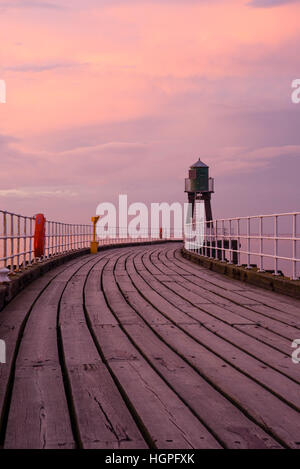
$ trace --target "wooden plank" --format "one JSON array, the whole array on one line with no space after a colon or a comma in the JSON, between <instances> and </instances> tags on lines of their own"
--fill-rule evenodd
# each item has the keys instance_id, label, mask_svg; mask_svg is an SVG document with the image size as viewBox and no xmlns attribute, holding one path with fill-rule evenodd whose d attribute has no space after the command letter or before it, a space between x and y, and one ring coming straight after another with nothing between
<instances>
[{"instance_id":1,"label":"wooden plank","mask_svg":"<svg viewBox=\"0 0 300 469\"><path fill-rule=\"evenodd\" d=\"M218 352L221 357L225 358L233 365L262 383L263 385L268 386L271 391L274 390L286 400L296 406L300 407L300 402L299 389L298 385L284 376L273 370L264 364L251 357L233 345L223 340L199 325L185 325L179 326L206 346L211 348L216 353ZM121 287L124 282L123 277L118 281ZM273 350L269 349L269 354L272 355ZM147 316L144 319L149 323Z\"/></svg>"},{"instance_id":2,"label":"wooden plank","mask_svg":"<svg viewBox=\"0 0 300 469\"><path fill-rule=\"evenodd\" d=\"M255 294L263 294L264 298L267 298L278 303L283 303L284 307L283 312L284 310L285 312L287 304L289 306L296 307L297 310L293 313L296 315L299 315L299 304L300 300L286 295L275 292L271 290L263 290L260 288L250 284L247 284L247 286L243 294L248 294L248 292ZM293 310L293 308L290 309Z\"/></svg>"},{"instance_id":3,"label":"wooden plank","mask_svg":"<svg viewBox=\"0 0 300 469\"><path fill-rule=\"evenodd\" d=\"M255 323L272 332L292 342L299 334L299 330L291 325L280 322L255 311L256 306L250 305L246 307L229 302L222 304L218 303L218 304L195 303L195 298L191 296L190 291L179 287L175 284L168 282L168 288L176 295L180 295L180 297L189 301L196 306L208 312L214 312L219 310L221 319L225 319L228 315L227 310L232 314L232 324L238 324L255 322ZM152 285L155 285L156 290L166 298L166 297L170 298L170 293L165 290L158 282L152 280ZM143 273L143 277L148 279L149 273Z\"/></svg>"},{"instance_id":4,"label":"wooden plank","mask_svg":"<svg viewBox=\"0 0 300 469\"><path fill-rule=\"evenodd\" d=\"M296 314L290 313L291 306L287 304L287 310L284 312L271 308L262 304L263 299L263 295L258 296L253 294L249 299L244 295L235 293L229 292L224 293L222 290L198 279L192 278L187 280L186 278L182 279L179 277L176 281L193 292L198 293L200 297L205 296L205 288L220 294L233 302L243 306L244 305L249 307L253 310L267 315L271 318L292 326L298 328L300 327L300 315L296 316ZM215 301L215 303L220 304L220 301ZM198 286L202 284L204 288ZM193 284L197 282L197 286Z\"/></svg>"},{"instance_id":5,"label":"wooden plank","mask_svg":"<svg viewBox=\"0 0 300 469\"><path fill-rule=\"evenodd\" d=\"M151 439L158 448L182 448L205 447L218 448L219 444L193 415L182 403L176 395L152 369L118 326L110 325L98 326L99 320L94 325L91 318L92 325L103 353L118 381L124 390L133 408L149 434ZM109 270L104 269L103 284L106 294L110 297L118 293L118 289L112 277L111 265L108 264ZM118 310L126 325L129 312L122 314L118 306ZM87 282L88 294L90 295L93 284ZM106 304L107 312L103 314L108 317L109 310ZM123 298L123 304L127 305ZM134 311L130 311L131 316Z\"/></svg>"},{"instance_id":6,"label":"wooden plank","mask_svg":"<svg viewBox=\"0 0 300 469\"><path fill-rule=\"evenodd\" d=\"M222 319L230 324L238 323L240 324L247 323L255 323L249 319L245 319L238 315L224 309L221 305L216 305L211 303L202 302L204 303L191 304L189 298L184 299L184 303L179 302L176 300L178 291L177 286L172 284L168 283L168 287L154 279L151 280L151 284L157 293L153 295L153 290L145 287L150 283L150 274L147 272L139 272L139 276L133 269L129 269L132 261L129 257L128 261L128 272L137 288L141 291L148 301L151 301L154 306L160 309L163 302L164 306L166 301L170 302L168 308L164 307L163 309L165 313L172 312L172 319L179 315L180 311L191 314L197 321L209 321L209 315L203 315L201 309L208 312L212 311L218 314ZM185 315L181 315L181 322L194 322L191 317L189 320ZM186 289L182 292L186 293Z\"/></svg>"},{"instance_id":7,"label":"wooden plank","mask_svg":"<svg viewBox=\"0 0 300 469\"><path fill-rule=\"evenodd\" d=\"M275 331L267 329L258 322L254 322L252 316L244 317L239 316L226 309L217 305L200 305L201 310L205 311L209 316L205 317L200 313L195 313L193 309L187 312L192 316L199 318L200 322L208 326L213 323L211 319L211 316L229 325L242 331L266 344L267 344L286 354L288 349L290 354L290 341L274 332Z\"/></svg>"},{"instance_id":8,"label":"wooden plank","mask_svg":"<svg viewBox=\"0 0 300 469\"><path fill-rule=\"evenodd\" d=\"M281 296L278 298L275 294L273 299L261 292L261 290L257 291L249 291L247 290L243 292L243 296L254 300L276 310L284 313L283 316L288 315L289 317L291 314L294 318L299 319L300 317L300 300L295 299L293 304L288 302L285 297Z\"/></svg>"},{"instance_id":9,"label":"wooden plank","mask_svg":"<svg viewBox=\"0 0 300 469\"><path fill-rule=\"evenodd\" d=\"M241 387L245 387L248 389L252 387L254 392L264 397L264 405L258 405L261 413L263 410L263 406L266 411L263 419L265 422L265 417L272 422L272 428L275 428L279 432L280 438L285 436L288 445L292 445L293 447L297 447L297 442L294 441L292 437L294 430L298 428L296 422L297 421L296 417L297 413L280 400L273 396L272 383L278 388L278 376L282 381L280 384L280 393L285 395L285 398L297 406L299 404L297 399L298 387L292 382L273 370L266 368L265 373L262 373L260 368L261 364L255 360L250 359L246 355L240 354L239 359L242 363L243 374L235 374L239 371L227 365L221 367L224 368L229 368L229 375L233 373L236 377L230 382L233 383L242 382ZM183 332L169 325L158 325L154 327L160 331L160 337L162 332L169 329L169 338L172 334L173 342L177 336L176 345L183 355L184 354L183 350L193 350L194 347L196 354L196 347L194 342L190 338L185 336ZM282 432L281 428L277 428L276 421L273 417L272 412L273 406L276 403L283 415L286 413L291 413L291 430L287 435L286 430ZM265 385L267 379L269 388L271 390L271 394L265 389L261 387L244 374L244 369L247 364L247 371L252 368L251 372L256 381L258 375ZM250 403L253 408L253 416L258 411L254 408L257 406L256 402L251 399L251 394L247 393L246 402L248 398L247 407ZM200 344L195 344L201 348L201 355L203 360L204 349L209 363L212 359L206 354L209 352L201 347ZM287 383L291 383L291 388L290 392L286 393L285 387ZM182 328L192 330L197 327L194 325L189 326L182 326ZM228 344L224 344L231 350L227 353L232 353L232 345ZM243 395L240 393L240 396L235 398L240 400ZM186 342L185 347L182 346L182 341ZM145 333L141 335L145 341ZM122 277L119 282L122 283ZM219 340L219 344L223 341ZM234 352L238 352L237 348ZM192 359L196 358L192 355ZM247 359L251 364L247 363ZM234 357L235 360L238 357ZM227 369L225 373L228 373ZM199 352L198 355L200 357Z\"/></svg>"},{"instance_id":10,"label":"wooden plank","mask_svg":"<svg viewBox=\"0 0 300 469\"><path fill-rule=\"evenodd\" d=\"M218 301L213 303L223 307L223 315L226 310L230 311L236 315L236 323L240 323L245 319L250 322L254 322L278 334L291 340L297 336L299 330L297 324L292 321L288 321L286 317L284 323L275 318L264 315L265 311L262 305L238 304L228 301L225 302L216 300ZM206 308L206 304L201 302L202 301L197 302L197 298L194 297L187 288L189 283L182 282L182 286L179 286L170 282L167 285L173 292L197 306L203 307L203 309L210 309L211 305Z\"/></svg>"},{"instance_id":11,"label":"wooden plank","mask_svg":"<svg viewBox=\"0 0 300 469\"><path fill-rule=\"evenodd\" d=\"M299 379L299 373L297 373L291 362L287 362L286 358L290 359L290 343L278 336L266 330L261 331L262 328L258 327L254 328L255 323L248 328L247 325L251 324L251 320L247 318L243 318L237 315L231 313L220 306L210 304L212 305L201 305L198 307L210 314L206 314L202 311L193 307L186 311L190 317L191 316L196 319L207 328L213 331L217 330L222 331L227 324L236 326L244 324L239 330L245 332L245 330L252 335L255 342L255 345L252 341L252 348L249 352L257 351L260 347L260 342L256 339L260 339L270 345L277 347L278 350L283 350L286 354L280 353L281 360L275 363L271 360L272 365L278 365L278 371L284 371L293 379ZM273 357L274 353L278 353L278 352L267 347L267 349L263 342L260 357L268 363L268 357ZM242 334L242 343L244 347L252 339L248 335ZM227 327L226 330L230 337L235 331ZM143 291L143 286L140 282L139 286ZM156 304L156 307L159 307L159 300ZM215 318L220 322L216 323ZM187 323L184 320L182 324ZM163 314L166 315L165 309ZM267 350L269 354L265 354ZM163 294L163 293L160 289L160 293Z\"/></svg>"},{"instance_id":12,"label":"wooden plank","mask_svg":"<svg viewBox=\"0 0 300 469\"><path fill-rule=\"evenodd\" d=\"M225 304L224 308L229 310L239 315L244 318L254 321L259 325L273 332L290 341L290 342L299 336L299 330L287 324L284 324L258 313L252 309L245 308L241 306L235 304L231 304L228 308Z\"/></svg>"},{"instance_id":13,"label":"wooden plank","mask_svg":"<svg viewBox=\"0 0 300 469\"><path fill-rule=\"evenodd\" d=\"M220 446L213 437L167 385L151 367L132 344L118 326L104 325L106 326L95 326L95 333L104 354L111 368L119 383L125 391L128 399L156 447L162 449L220 448Z\"/></svg>"},{"instance_id":14,"label":"wooden plank","mask_svg":"<svg viewBox=\"0 0 300 469\"><path fill-rule=\"evenodd\" d=\"M55 269L51 272L54 276L52 281L39 297L33 307L24 331L16 364L16 370L5 438L5 447L14 448L48 448L73 447L74 443L68 409L60 367L57 345L56 324L58 303L64 287L67 281L80 266L88 261L85 257L70 264L66 264L63 269ZM57 399L58 405L54 406Z\"/></svg>"},{"instance_id":15,"label":"wooden plank","mask_svg":"<svg viewBox=\"0 0 300 469\"><path fill-rule=\"evenodd\" d=\"M61 449L74 448L74 442L70 424L69 415L64 396L64 390L61 377L61 370L51 365L45 366L36 365L32 368L26 367L17 369L15 377L14 389L5 441L5 449Z\"/></svg>"},{"instance_id":16,"label":"wooden plank","mask_svg":"<svg viewBox=\"0 0 300 469\"><path fill-rule=\"evenodd\" d=\"M267 388L272 392L282 398L290 404L300 410L300 400L299 385L290 379L261 362L254 357L250 356L232 344L217 336L213 333L200 325L183 325L182 330L189 333L191 337L195 338L200 344L205 346L206 348L225 360L234 367L255 380ZM270 356L273 350L269 350ZM299 373L299 381L300 379L300 371Z\"/></svg>"},{"instance_id":17,"label":"wooden plank","mask_svg":"<svg viewBox=\"0 0 300 469\"><path fill-rule=\"evenodd\" d=\"M199 415L205 414L206 420L206 425L213 426L213 430L224 440L229 447L266 447L269 445L276 445L274 441L268 438L264 432L251 422L246 419L244 415L222 396L218 393L210 386L182 360L155 336L156 335L144 325L138 324L125 324L124 328L147 356L153 367L158 368L160 372L176 389ZM236 425L244 429L243 437L236 438L236 434L233 430ZM121 289L123 283L127 287L127 282L124 282L124 276L117 276ZM133 293L127 290L129 302ZM212 409L218 409L217 414L212 413ZM124 308L128 308L127 302L124 302ZM104 340L101 336L101 344ZM264 444L264 438L268 442ZM118 315L118 310L114 313Z\"/></svg>"},{"instance_id":18,"label":"wooden plank","mask_svg":"<svg viewBox=\"0 0 300 469\"><path fill-rule=\"evenodd\" d=\"M275 319L294 328L299 330L299 334L300 332L300 314L298 317L289 314L289 310L288 312L287 310L283 319L282 314L281 312L270 307L262 304L258 304L256 305L251 307L251 309L259 313L272 319Z\"/></svg>"},{"instance_id":19,"label":"wooden plank","mask_svg":"<svg viewBox=\"0 0 300 469\"><path fill-rule=\"evenodd\" d=\"M143 348L144 355L146 354L152 365L189 405L205 424L223 443L228 448L253 448L275 448L280 446L264 431L257 425L246 417L243 412L228 399L205 379L191 368L186 361L175 354L158 339L155 334L151 334L149 328L133 325L126 325L126 330L139 346ZM155 325L154 328L164 328L164 325ZM173 329L174 325L166 327Z\"/></svg>"},{"instance_id":20,"label":"wooden plank","mask_svg":"<svg viewBox=\"0 0 300 469\"><path fill-rule=\"evenodd\" d=\"M290 349L287 354L273 348L261 341L255 336L255 332L252 337L246 333L247 325L245 325L238 330L238 329L216 319L202 324L205 328L254 357L258 359L262 362L289 377L300 384L300 370L291 362ZM250 325L247 329L254 329Z\"/></svg>"},{"instance_id":21,"label":"wooden plank","mask_svg":"<svg viewBox=\"0 0 300 469\"><path fill-rule=\"evenodd\" d=\"M225 289L227 283L227 288L230 289L230 285L236 289L234 290L239 290L242 296L255 300L268 306L276 308L284 313L287 311L299 316L300 312L300 301L296 299L274 292L271 292L267 290L262 290L261 288L246 284L234 279L226 280L222 274L213 273L202 267L198 266L192 266L192 263L182 257L179 250L173 252L175 261L179 265L184 265L184 269L195 275Z\"/></svg>"},{"instance_id":22,"label":"wooden plank","mask_svg":"<svg viewBox=\"0 0 300 469\"><path fill-rule=\"evenodd\" d=\"M234 324L233 327L251 336L281 352L286 355L291 356L291 341L277 335L265 328L259 325L243 324Z\"/></svg>"},{"instance_id":23,"label":"wooden plank","mask_svg":"<svg viewBox=\"0 0 300 469\"><path fill-rule=\"evenodd\" d=\"M101 271L94 268L93 269L88 277L85 289L85 305L89 313L90 319L93 325L106 325L104 324L116 325L118 324L116 320L108 308L106 302L105 298L101 289Z\"/></svg>"},{"instance_id":24,"label":"wooden plank","mask_svg":"<svg viewBox=\"0 0 300 469\"><path fill-rule=\"evenodd\" d=\"M68 379L71 389L72 400L80 441L83 448L117 448L122 449L143 448L147 446L116 386L106 366L102 361L86 324L82 303L84 285L90 266L86 266L68 284L64 292L60 306L59 324L63 345L63 351Z\"/></svg>"},{"instance_id":25,"label":"wooden plank","mask_svg":"<svg viewBox=\"0 0 300 469\"><path fill-rule=\"evenodd\" d=\"M172 265L171 261L169 261L163 252L160 257L160 262L159 266L162 272L164 272L164 268L169 268L170 265L178 274L178 277L176 281L180 283L188 289L196 293L200 296L205 296L205 292L214 293L221 298L212 301L218 305L224 298L241 305L255 305L261 303L257 299L248 297L243 294L244 290L238 293L230 291L212 283L202 278L195 276L191 277L187 279L183 275L185 271L181 268L176 265ZM229 304L228 303L221 303L223 304Z\"/></svg>"},{"instance_id":26,"label":"wooden plank","mask_svg":"<svg viewBox=\"0 0 300 469\"><path fill-rule=\"evenodd\" d=\"M202 304L197 306L201 310L191 306L188 308L180 306L179 308L187 313L191 317L195 318L207 327L211 326L214 327L212 317L217 318L237 328L241 331L266 344L276 348L277 350L289 355L290 358L290 342L271 331L255 325L247 327L252 322L249 315L245 318L232 313L218 305L208 304ZM139 288L144 292L145 291L143 286L140 281ZM154 305L159 308L159 298ZM160 294L164 296L164 289L160 289ZM293 378L295 375L295 371L290 370ZM202 310L210 314L207 315L203 314ZM239 329L239 325L245 324ZM164 308L165 315L168 313ZM149 296L147 289L146 296ZM182 323L187 322L183 319ZM141 275L145 273L140 272Z\"/></svg>"},{"instance_id":27,"label":"wooden plank","mask_svg":"<svg viewBox=\"0 0 300 469\"><path fill-rule=\"evenodd\" d=\"M297 330L288 324L286 325L267 317L266 316L257 314L254 310L257 306L258 310L261 306L247 305L247 308L229 302L224 305L224 309L229 310L236 313L250 322L254 321L269 330L271 330L278 334L291 340L297 336ZM177 294L188 299L191 297L189 290L181 290L171 283L171 282L167 284L169 289L173 290ZM207 310L206 304L201 308ZM202 307L201 302L198 306ZM241 322L237 319L236 323ZM195 300L193 297L191 301Z\"/></svg>"},{"instance_id":28,"label":"wooden plank","mask_svg":"<svg viewBox=\"0 0 300 469\"><path fill-rule=\"evenodd\" d=\"M148 448L138 429L129 411L121 397L106 367L103 363L94 361L94 363L82 364L68 367L75 411L82 445L86 449L139 449Z\"/></svg>"},{"instance_id":29,"label":"wooden plank","mask_svg":"<svg viewBox=\"0 0 300 469\"><path fill-rule=\"evenodd\" d=\"M195 265L190 261L184 258L181 254L180 249L173 250L174 258L173 262L180 267L186 271L186 272L202 279L205 279L211 283L217 286L221 287L226 290L237 291L241 291L245 290L249 288L248 284L244 284L243 282L233 279L227 279L224 275L211 271L206 268L199 265Z\"/></svg>"},{"instance_id":30,"label":"wooden plank","mask_svg":"<svg viewBox=\"0 0 300 469\"><path fill-rule=\"evenodd\" d=\"M220 335L230 342L243 348L245 351L258 356L261 360L282 372L294 380L299 380L299 372L292 363L290 358L291 354L290 341L279 336L246 319L240 318L217 305L201 305L202 310L196 308L192 306L185 311L189 318L192 317L211 331ZM166 317L173 321L173 315L169 315L168 311L164 307L163 312ZM188 324L190 321L183 318L181 322L176 324L180 325ZM159 309L159 301L153 304Z\"/></svg>"},{"instance_id":31,"label":"wooden plank","mask_svg":"<svg viewBox=\"0 0 300 469\"><path fill-rule=\"evenodd\" d=\"M178 274L176 278L174 276L174 280L191 291L191 293L196 293L200 297L207 297L209 294L212 298L212 302L216 304L229 304L230 302L234 302L243 305L254 305L258 304L258 301L243 296L239 293L225 290L210 283L205 280L198 278L194 276L188 278L182 274L178 268ZM162 272L164 271L164 264L160 264Z\"/></svg>"},{"instance_id":32,"label":"wooden plank","mask_svg":"<svg viewBox=\"0 0 300 469\"><path fill-rule=\"evenodd\" d=\"M5 366L0 366L0 422L3 423L3 417L8 396L8 385L10 378L12 365L16 348L21 330L27 315L32 305L43 289L59 275L73 264L78 261L78 259L62 265L48 272L30 284L30 286L23 290L1 311L0 318L0 338L6 342L6 362Z\"/></svg>"},{"instance_id":33,"label":"wooden plank","mask_svg":"<svg viewBox=\"0 0 300 469\"><path fill-rule=\"evenodd\" d=\"M286 329L290 328L277 322L259 315L255 312L232 303L230 306L226 305L222 306L213 304L207 304L201 303L196 307L210 314L210 316L205 317L201 312L197 312L193 306L186 308L179 304L178 308L185 311L188 314L206 325L209 325L211 321L210 317L213 316L225 322L254 337L284 353L290 353L290 347L291 341L277 334L286 334ZM157 290L164 298L165 296L166 288L157 283L155 285ZM143 277L149 275L149 273L140 272ZM254 320L257 326L247 327L247 325L253 324ZM176 296L177 292L174 287L173 291ZM294 331L290 329L290 334L292 335ZM168 299L170 295L168 291ZM238 326L242 324L242 328ZM188 291L186 295L188 298ZM159 306L159 303L155 305Z\"/></svg>"},{"instance_id":34,"label":"wooden plank","mask_svg":"<svg viewBox=\"0 0 300 469\"><path fill-rule=\"evenodd\" d=\"M128 261L128 272L133 280L134 284L139 291L142 292L143 297L147 299L148 302L156 308L162 309L171 318L178 323L186 322L187 321L192 323L196 320L192 318L188 319L183 312L183 305L180 310L172 304L168 300L164 298L156 291L151 288L141 277L137 275L137 270L136 272L134 268L133 261L129 256ZM143 273L140 270L139 273Z\"/></svg>"},{"instance_id":35,"label":"wooden plank","mask_svg":"<svg viewBox=\"0 0 300 469\"><path fill-rule=\"evenodd\" d=\"M299 413L251 379L235 369L223 360L207 349L194 341L185 334L174 327L166 325L156 325L155 329L163 339L188 360L203 376L237 405L265 428L271 430L273 435L275 435L288 446L292 448L298 448L300 429Z\"/></svg>"},{"instance_id":36,"label":"wooden plank","mask_svg":"<svg viewBox=\"0 0 300 469\"><path fill-rule=\"evenodd\" d=\"M257 311L251 308L257 300L246 296L241 299L246 308L234 310L236 299L241 297L240 292L232 289L232 285L219 289L217 276L204 273L204 279L172 265L167 244L114 250L94 257L74 275L64 271L41 296L34 306L24 332L18 358L6 437L6 447L68 448L75 446L69 416L70 408L78 430L76 437L84 448L134 449L147 447L145 440L160 448L263 448L280 447L279 440L291 447L299 447L299 421L295 407L299 408L298 388L295 381L299 379L290 362L290 341L278 334L280 327L287 326L287 334L299 329L294 309L284 325L281 321L283 312L258 300ZM65 398L56 341L56 316L58 303L60 307L59 329L63 348L63 366L69 388L67 392L68 406ZM265 322L264 327L258 326L243 311L249 311ZM6 313L3 330L13 331L13 319ZM20 304L14 315L21 318L23 313ZM86 322L84 300L93 338ZM32 286L28 293L36 294L39 290ZM24 436L20 434L29 428L35 429ZM216 297L226 303L215 305ZM194 306L196 298L204 302ZM267 327L279 327L275 333Z\"/></svg>"}]
</instances>

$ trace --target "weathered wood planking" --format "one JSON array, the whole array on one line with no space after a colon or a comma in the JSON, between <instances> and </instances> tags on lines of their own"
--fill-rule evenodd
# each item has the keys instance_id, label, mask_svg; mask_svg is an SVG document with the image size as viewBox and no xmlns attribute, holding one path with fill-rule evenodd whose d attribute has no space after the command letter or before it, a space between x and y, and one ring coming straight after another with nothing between
<instances>
[{"instance_id":1,"label":"weathered wood planking","mask_svg":"<svg viewBox=\"0 0 300 469\"><path fill-rule=\"evenodd\" d=\"M288 402L293 405L298 409L300 409L300 399L299 386L285 377L280 375L275 371L269 368L266 364L254 359L232 345L217 337L209 331L204 328L195 327L194 325L188 325L182 324L181 328L210 349L220 356L227 359L232 365L241 370L271 389L276 392ZM272 355L272 351L270 350L270 355ZM119 282L123 282L122 278Z\"/></svg>"},{"instance_id":2,"label":"weathered wood planking","mask_svg":"<svg viewBox=\"0 0 300 469\"><path fill-rule=\"evenodd\" d=\"M125 390L132 389L134 393L131 399L135 407L137 401L140 406L137 411L142 421L147 423L147 428L150 433L153 440L159 448L202 448L206 447L215 448L221 447L218 443L202 424L180 400L176 395L152 369L142 357L137 349L135 353L139 358L139 362L134 361L126 368L127 372L124 374L122 366L119 370L118 361L113 360L111 366L116 368L123 381L126 376L127 378ZM104 291L111 309L114 311L118 319L125 328L129 325L134 326L142 325L143 322L133 309L129 307L116 285L113 273L113 269L108 265L108 269L104 268L103 275L103 285ZM140 383L139 389L133 389L129 384L138 380ZM123 341L126 340L128 349L130 342L123 334ZM147 407L150 402L153 407L151 411ZM145 393L144 399L141 393Z\"/></svg>"},{"instance_id":3,"label":"weathered wood planking","mask_svg":"<svg viewBox=\"0 0 300 469\"><path fill-rule=\"evenodd\" d=\"M73 438L69 414L60 367L57 344L56 324L58 303L63 290L68 281L77 270L89 260L82 258L78 261L66 264L64 269L59 273L52 271L55 277L38 299L32 309L24 331L16 364L15 377L5 440L5 448L67 448L75 446Z\"/></svg>"},{"instance_id":4,"label":"weathered wood planking","mask_svg":"<svg viewBox=\"0 0 300 469\"><path fill-rule=\"evenodd\" d=\"M201 418L204 418L206 424L224 443L228 447L245 448L276 447L276 443L270 438L258 427L250 421L228 400L211 386L184 361L164 344L156 335L156 334L144 325L130 325L123 326L126 330L147 356L153 365L176 390ZM156 328L165 327L157 321L152 325ZM122 290L123 276L117 280ZM234 428L239 428L241 431L238 439ZM128 299L131 302L132 293L127 291ZM145 314L146 322L151 323ZM194 324L189 326L193 328Z\"/></svg>"},{"instance_id":5,"label":"weathered wood planking","mask_svg":"<svg viewBox=\"0 0 300 469\"><path fill-rule=\"evenodd\" d=\"M0 366L0 414L1 430L4 423L4 412L8 412L8 407L9 392L8 385L13 373L14 356L18 345L21 333L26 321L28 314L34 303L38 298L41 293L47 286L54 279L65 270L70 268L75 263L79 261L75 260L60 266L55 269L48 272L38 279L33 282L29 287L22 291L1 311L0 318L0 338L6 342L6 362L4 366Z\"/></svg>"},{"instance_id":6,"label":"weathered wood planking","mask_svg":"<svg viewBox=\"0 0 300 469\"><path fill-rule=\"evenodd\" d=\"M295 307L287 304L284 313L273 308L269 308L263 303L264 298L259 289L259 293L247 292L247 290L236 293L234 292L228 291L202 279L195 277L186 279L184 276L184 270L175 265L174 269L178 274L176 281L184 286L193 292L198 293L201 298L208 289L209 294L212 291L221 297L213 303L220 303L224 297L237 305L238 305L247 307L255 312L261 313L264 316L277 320L282 323L300 329L300 308L297 315L292 311ZM170 268L171 262L167 259L164 251L162 251L157 264L163 274L165 270ZM221 304L231 304L226 302Z\"/></svg>"},{"instance_id":7,"label":"weathered wood planking","mask_svg":"<svg viewBox=\"0 0 300 469\"><path fill-rule=\"evenodd\" d=\"M120 449L145 448L146 445L106 366L102 361L86 323L83 305L83 290L85 281L91 267L100 260L96 258L91 265L83 266L67 285L60 301L59 322L65 366L71 390L71 396L81 447L86 448L115 448Z\"/></svg>"},{"instance_id":8,"label":"weathered wood planking","mask_svg":"<svg viewBox=\"0 0 300 469\"><path fill-rule=\"evenodd\" d=\"M238 316L226 310L221 306L212 304L204 305L201 304L198 308L192 306L184 311L188 314L187 319L180 322L174 321L179 325L188 323L190 317L195 319L206 328L219 335L230 342L248 352L258 358L264 363L273 367L286 374L293 379L299 381L300 379L300 370L295 367L290 358L290 342L272 333L261 328L249 320ZM149 295L145 287L146 283L140 278L134 275L134 282L142 292L146 291L147 299L159 308L160 301L154 301L158 298L151 294ZM173 312L163 308L164 315L174 320ZM268 347L265 343L258 340L259 338L268 342L272 345L278 347L278 350ZM242 333L245 329L250 332L250 336ZM228 325L239 329L238 332ZM129 257L128 268L132 260ZM163 294L164 289L160 289L160 293ZM281 353L279 350L283 350L287 353Z\"/></svg>"},{"instance_id":9,"label":"weathered wood planking","mask_svg":"<svg viewBox=\"0 0 300 469\"><path fill-rule=\"evenodd\" d=\"M266 394L265 395L265 401L267 406L271 404L269 403L272 402L272 397L271 397ZM291 438L293 431L290 431L289 439L289 443L287 444L293 444L291 445L297 446L297 442L293 441L292 440ZM294 414L293 421L294 426L296 424L297 414L298 413ZM163 331L168 328L168 326L164 327L157 326L157 330L158 328L161 329ZM176 334L174 334L174 331L172 331L172 338L173 340L175 335L176 336ZM147 275L147 274L139 272L139 274L143 276ZM269 413L272 413L270 412L272 409L272 404L270 408L269 406ZM260 392L263 394L264 394L264 390ZM194 326L189 327L192 329L193 327ZM243 377L242 382L244 378L245 380L245 377ZM290 410L287 410L287 414L289 411ZM299 428L298 430L298 435L299 433ZM187 340L186 336L185 339L186 340ZM192 346L190 343L190 347ZM297 435L297 431L295 434ZM252 385L254 384L252 383L251 383ZM274 405L276 405L275 402Z\"/></svg>"},{"instance_id":10,"label":"weathered wood planking","mask_svg":"<svg viewBox=\"0 0 300 469\"><path fill-rule=\"evenodd\" d=\"M238 315L234 325L238 327L239 324L243 324L243 322L238 316L244 320L249 321L249 325L253 321L267 330L272 332L269 335L266 331L259 330L261 336L265 338L267 344L273 345L277 343L281 343L281 350L288 351L291 343L298 334L298 330L297 327L292 327L296 324L290 320L290 325L269 317L263 314L258 314L253 308L263 308L263 305L249 305L242 306L232 302L226 303L221 306L219 300L217 304L207 305L202 303L194 303L196 306L208 312L216 312L218 308L223 307L223 313L219 316L225 320L227 314L226 310L233 312ZM176 287L176 284L166 283L165 285L175 293L183 298L190 298L190 294ZM289 318L285 316L284 320L288 322ZM248 328L250 332L252 328ZM279 337L273 335L277 334Z\"/></svg>"},{"instance_id":11,"label":"weathered wood planking","mask_svg":"<svg viewBox=\"0 0 300 469\"><path fill-rule=\"evenodd\" d=\"M0 411L9 417L3 427L6 448L103 448L128 449L152 447L163 448L278 448L283 447L300 448L299 394L300 370L291 360L291 342L300 331L299 301L232 280L193 264L180 256L180 243L170 245L125 247L72 261L46 274L17 296L0 314L0 337L6 339L8 366L0 367Z\"/></svg>"},{"instance_id":12,"label":"weathered wood planking","mask_svg":"<svg viewBox=\"0 0 300 469\"><path fill-rule=\"evenodd\" d=\"M184 265L184 269L196 276L206 280L218 287L221 287L227 290L239 291L240 295L255 300L257 300L284 313L288 312L291 313L295 313L299 318L300 310L300 300L286 296L279 293L261 289L261 288L248 284L244 284L236 279L225 279L222 274L212 272L203 267L193 265L181 256L180 249L176 250L172 250L173 258L176 264L182 266Z\"/></svg>"}]
</instances>

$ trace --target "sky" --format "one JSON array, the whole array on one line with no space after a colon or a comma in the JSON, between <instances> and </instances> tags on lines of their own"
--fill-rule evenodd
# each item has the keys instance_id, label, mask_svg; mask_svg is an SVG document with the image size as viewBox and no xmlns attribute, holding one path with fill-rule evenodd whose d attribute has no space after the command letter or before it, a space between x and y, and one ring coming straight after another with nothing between
<instances>
[{"instance_id":1,"label":"sky","mask_svg":"<svg viewBox=\"0 0 300 469\"><path fill-rule=\"evenodd\" d=\"M213 216L218 218L295 211L299 210L300 134L300 104L291 103L292 81L300 77L299 49L300 45L300 0L134 0L0 0L0 79L6 80L6 104L0 104L0 209L28 215L43 212L47 219L87 224L100 202L116 202L119 194L128 194L128 202L185 202L184 181L190 165L199 158L210 166L210 175L215 178L215 193L212 199Z\"/></svg>"}]
</instances>

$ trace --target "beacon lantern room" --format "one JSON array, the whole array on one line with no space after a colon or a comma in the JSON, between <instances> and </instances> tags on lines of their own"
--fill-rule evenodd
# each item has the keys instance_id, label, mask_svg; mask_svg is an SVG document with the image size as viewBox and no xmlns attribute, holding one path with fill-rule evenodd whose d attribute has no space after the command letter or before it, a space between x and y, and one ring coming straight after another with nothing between
<instances>
[{"instance_id":1,"label":"beacon lantern room","mask_svg":"<svg viewBox=\"0 0 300 469\"><path fill-rule=\"evenodd\" d=\"M189 172L189 178L185 179L185 192L214 192L213 187L213 179L209 177L209 167L204 163L199 159L195 164L190 167Z\"/></svg>"}]
</instances>

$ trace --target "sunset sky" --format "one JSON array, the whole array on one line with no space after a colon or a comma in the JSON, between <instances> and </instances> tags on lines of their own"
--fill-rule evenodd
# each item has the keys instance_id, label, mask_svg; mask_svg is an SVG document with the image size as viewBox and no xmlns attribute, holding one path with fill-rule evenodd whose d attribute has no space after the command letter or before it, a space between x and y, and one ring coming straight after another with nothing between
<instances>
[{"instance_id":1,"label":"sunset sky","mask_svg":"<svg viewBox=\"0 0 300 469\"><path fill-rule=\"evenodd\" d=\"M217 189L212 200L214 217L231 216L299 210L300 188L300 106L291 102L291 82L300 76L300 0L106 0L0 0L0 78L5 80L7 88L7 104L0 104L0 155L1 167L0 208L28 215L43 211L48 219L84 223L90 220L100 202L114 202L119 194L128 194L129 202L185 201L184 182L189 166L199 158L209 165Z\"/></svg>"}]
</instances>

